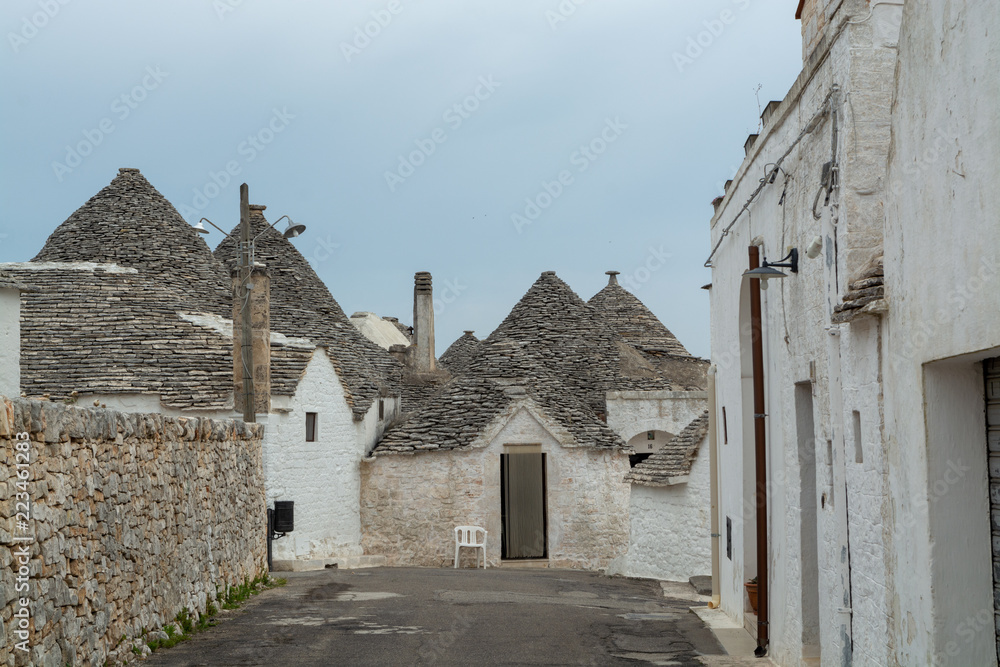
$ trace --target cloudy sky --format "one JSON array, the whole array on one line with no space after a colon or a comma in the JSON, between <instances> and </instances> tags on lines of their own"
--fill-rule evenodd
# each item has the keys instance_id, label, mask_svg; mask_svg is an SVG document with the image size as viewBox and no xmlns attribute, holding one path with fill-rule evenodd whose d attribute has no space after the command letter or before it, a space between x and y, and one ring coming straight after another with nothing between
<instances>
[{"instance_id":1,"label":"cloudy sky","mask_svg":"<svg viewBox=\"0 0 1000 667\"><path fill-rule=\"evenodd\" d=\"M364 310L411 320L413 273L424 269L434 273L439 353L466 328L487 336L543 270L554 270L586 300L603 287L612 268L695 355L709 355L708 270L710 203L742 161L745 136L758 128L758 106L783 97L801 68L800 34L792 0L508 0L504 2L441 0L268 1L264 0L5 0L0 8L2 109L0 262L30 260L57 225L114 178L119 167L137 167L193 224L203 215L227 230L238 222L239 182L249 183L251 203L265 204L270 221L286 214L309 227L295 242L348 313ZM214 249L222 234L206 237Z\"/></svg>"}]
</instances>

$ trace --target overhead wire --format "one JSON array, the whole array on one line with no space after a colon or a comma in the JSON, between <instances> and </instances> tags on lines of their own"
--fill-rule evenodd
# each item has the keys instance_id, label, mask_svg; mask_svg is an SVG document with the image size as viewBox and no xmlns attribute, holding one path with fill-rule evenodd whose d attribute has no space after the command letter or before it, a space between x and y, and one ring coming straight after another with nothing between
<instances>
[{"instance_id":1,"label":"overhead wire","mask_svg":"<svg viewBox=\"0 0 1000 667\"><path fill-rule=\"evenodd\" d=\"M821 106L797 137L774 163L767 163L775 165L770 172L766 172L765 176L729 224L725 227L704 264L705 268L711 268L713 258L724 240L744 212L748 212L750 206L756 199L765 186L771 182L771 176L776 174L781 168L782 163L804 137L813 132L818 127L821 120L831 112L831 101L835 93L839 90L839 86L835 84L831 89Z\"/></svg>"}]
</instances>

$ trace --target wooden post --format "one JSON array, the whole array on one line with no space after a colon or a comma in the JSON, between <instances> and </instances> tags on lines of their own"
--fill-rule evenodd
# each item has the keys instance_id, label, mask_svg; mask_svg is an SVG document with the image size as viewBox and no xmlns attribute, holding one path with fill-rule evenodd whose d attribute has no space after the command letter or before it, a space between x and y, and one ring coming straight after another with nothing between
<instances>
[{"instance_id":1,"label":"wooden post","mask_svg":"<svg viewBox=\"0 0 1000 667\"><path fill-rule=\"evenodd\" d=\"M253 354L250 300L249 292L251 264L252 260L250 250L251 238L248 187L244 182L240 187L240 273L241 288L239 292L241 301L240 305L241 317L241 357L243 388L243 421L252 423L256 421L253 379Z\"/></svg>"}]
</instances>

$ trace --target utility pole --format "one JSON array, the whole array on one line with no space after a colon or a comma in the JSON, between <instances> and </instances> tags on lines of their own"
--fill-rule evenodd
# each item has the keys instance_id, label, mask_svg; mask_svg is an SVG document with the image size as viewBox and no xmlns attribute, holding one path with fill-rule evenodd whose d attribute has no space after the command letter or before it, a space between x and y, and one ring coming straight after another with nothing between
<instances>
[{"instance_id":1,"label":"utility pole","mask_svg":"<svg viewBox=\"0 0 1000 667\"><path fill-rule=\"evenodd\" d=\"M244 400L243 420L250 423L256 422L255 405L255 395L253 375L253 353L250 302L250 280L252 268L251 246L252 240L250 222L248 187L246 183L240 185L240 284L239 297L241 301L241 358Z\"/></svg>"}]
</instances>

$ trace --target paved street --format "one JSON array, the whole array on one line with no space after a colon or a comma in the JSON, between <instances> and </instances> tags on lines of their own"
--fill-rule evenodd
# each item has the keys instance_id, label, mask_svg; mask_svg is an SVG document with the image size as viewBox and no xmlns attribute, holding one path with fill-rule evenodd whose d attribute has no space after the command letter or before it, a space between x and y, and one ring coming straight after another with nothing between
<instances>
[{"instance_id":1,"label":"paved street","mask_svg":"<svg viewBox=\"0 0 1000 667\"><path fill-rule=\"evenodd\" d=\"M175 647L157 652L145 664L159 666L227 665L567 665L720 665L755 664L751 661L724 657L720 644L689 609L694 601L664 598L659 582L604 577L599 574L575 571L534 569L505 569L474 570L385 568L368 570L287 573L288 585L257 596L240 610L221 614L218 626Z\"/></svg>"}]
</instances>

